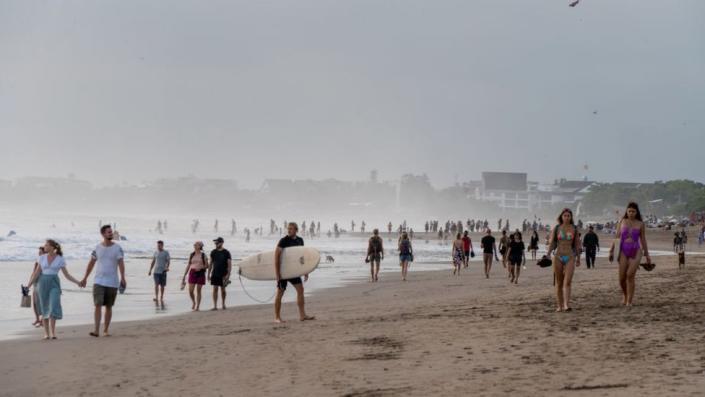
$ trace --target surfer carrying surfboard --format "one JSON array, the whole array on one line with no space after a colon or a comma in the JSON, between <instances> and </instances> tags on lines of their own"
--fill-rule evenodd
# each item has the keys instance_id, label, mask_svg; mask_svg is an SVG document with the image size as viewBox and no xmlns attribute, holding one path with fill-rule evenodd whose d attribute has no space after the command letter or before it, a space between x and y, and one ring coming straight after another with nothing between
<instances>
[{"instance_id":1,"label":"surfer carrying surfboard","mask_svg":"<svg viewBox=\"0 0 705 397\"><path fill-rule=\"evenodd\" d=\"M297 277L288 279L282 279L281 274L281 257L285 248L297 246L304 246L304 241L302 237L297 236L298 230L298 226L294 221L287 224L287 235L282 238L277 245L274 257L274 264L276 277L277 287L274 306L275 312L275 323L284 323L281 317L281 303L283 295L289 283L293 285L296 290L297 296L297 302L299 313L299 317L300 321L314 320L315 317L306 315L305 310L304 288L301 277ZM306 274L303 281L308 281L308 274Z\"/></svg>"}]
</instances>

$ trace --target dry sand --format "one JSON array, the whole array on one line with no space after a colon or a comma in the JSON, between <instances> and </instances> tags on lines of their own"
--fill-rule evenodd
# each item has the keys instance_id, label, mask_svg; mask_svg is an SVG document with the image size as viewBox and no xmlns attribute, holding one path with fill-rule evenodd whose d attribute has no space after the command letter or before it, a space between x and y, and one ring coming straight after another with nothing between
<instances>
[{"instance_id":1,"label":"dry sand","mask_svg":"<svg viewBox=\"0 0 705 397\"><path fill-rule=\"evenodd\" d=\"M285 305L284 314L291 322L274 326L271 306L252 306L217 312L204 312L150 321L115 323L112 338L88 338L88 327L60 328L58 341L40 341L38 333L28 340L0 342L0 396L35 396L39 395L90 396L101 394L120 396L246 396L279 395L303 396L484 395L550 396L688 396L705 395L705 257L689 255L686 270L677 270L674 257L658 257L656 271L638 273L635 308L622 308L615 266L599 260L596 270L579 269L574 280L573 313L555 313L551 269L541 269L529 262L518 286L509 284L501 265L495 265L492 279L484 279L477 264L457 279L447 271L411 273L409 282L401 283L397 274L384 274L380 283L356 283L347 287L323 291L307 301L308 311L318 317L314 322L295 322L295 305Z\"/></svg>"}]
</instances>

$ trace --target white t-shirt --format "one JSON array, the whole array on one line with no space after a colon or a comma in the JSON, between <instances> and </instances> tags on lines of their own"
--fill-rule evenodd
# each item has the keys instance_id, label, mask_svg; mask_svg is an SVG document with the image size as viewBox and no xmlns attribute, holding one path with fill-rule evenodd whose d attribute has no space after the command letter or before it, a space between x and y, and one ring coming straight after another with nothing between
<instances>
[{"instance_id":1,"label":"white t-shirt","mask_svg":"<svg viewBox=\"0 0 705 397\"><path fill-rule=\"evenodd\" d=\"M110 246L105 246L101 243L99 243L91 254L92 258L96 259L94 284L106 287L119 288L118 265L119 260L124 259L124 254L122 249L119 244L114 243Z\"/></svg>"},{"instance_id":2,"label":"white t-shirt","mask_svg":"<svg viewBox=\"0 0 705 397\"><path fill-rule=\"evenodd\" d=\"M37 261L39 264L44 275L57 275L61 269L65 267L66 263L63 257L57 255L51 263L49 263L48 254L44 254L39 257Z\"/></svg>"}]
</instances>

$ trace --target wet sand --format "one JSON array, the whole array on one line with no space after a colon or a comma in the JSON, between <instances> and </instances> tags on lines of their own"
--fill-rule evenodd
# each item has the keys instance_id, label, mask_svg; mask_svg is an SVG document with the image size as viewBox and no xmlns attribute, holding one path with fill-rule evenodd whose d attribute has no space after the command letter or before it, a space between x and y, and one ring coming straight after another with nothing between
<instances>
[{"instance_id":1,"label":"wet sand","mask_svg":"<svg viewBox=\"0 0 705 397\"><path fill-rule=\"evenodd\" d=\"M518 395L623 396L703 395L705 391L705 257L690 255L686 269L678 271L674 257L659 257L654 272L639 271L635 308L622 308L615 266L599 260L596 270L579 269L574 280L573 313L555 313L551 269L541 269L530 262L518 285L509 285L501 265L494 267L492 278L487 281L476 263L458 279L446 271L412 273L405 284L394 274L384 274L380 283L358 283L342 288L325 290L308 300L307 308L318 320L302 323L295 320L296 306L286 303L283 316L291 321L283 325L272 324L272 306L240 307L218 312L205 312L154 320L114 324L112 338L88 338L88 327L60 328L58 341L41 341L35 333L29 340L0 342L3 359L0 363L0 396L60 395L65 396L90 396L100 392L118 396L219 395L323 395L327 396L458 395Z\"/></svg>"}]
</instances>

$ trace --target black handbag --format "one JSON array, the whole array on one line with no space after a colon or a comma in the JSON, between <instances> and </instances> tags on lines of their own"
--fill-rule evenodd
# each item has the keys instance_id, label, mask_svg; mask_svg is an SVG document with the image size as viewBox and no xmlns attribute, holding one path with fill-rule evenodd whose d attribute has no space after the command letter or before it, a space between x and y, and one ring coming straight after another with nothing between
<instances>
[{"instance_id":1,"label":"black handbag","mask_svg":"<svg viewBox=\"0 0 705 397\"><path fill-rule=\"evenodd\" d=\"M543 258L537 262L537 265L543 268L549 267L552 266L552 262L547 256L543 256Z\"/></svg>"}]
</instances>

